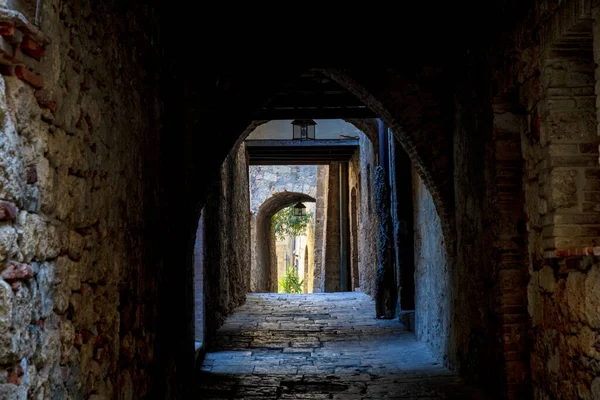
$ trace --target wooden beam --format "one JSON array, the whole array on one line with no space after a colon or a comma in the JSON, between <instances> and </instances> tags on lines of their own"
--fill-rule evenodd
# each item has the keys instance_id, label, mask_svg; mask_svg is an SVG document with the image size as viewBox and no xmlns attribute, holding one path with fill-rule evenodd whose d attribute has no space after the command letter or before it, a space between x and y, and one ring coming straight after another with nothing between
<instances>
[{"instance_id":1,"label":"wooden beam","mask_svg":"<svg viewBox=\"0 0 600 400\"><path fill-rule=\"evenodd\" d=\"M300 119L368 119L377 118L377 115L369 109L365 107L366 108L341 108L305 109L265 109L255 115L253 119L258 120L277 120Z\"/></svg>"},{"instance_id":2,"label":"wooden beam","mask_svg":"<svg viewBox=\"0 0 600 400\"><path fill-rule=\"evenodd\" d=\"M311 147L309 148L318 147L329 147L333 148L344 147L354 147L359 146L359 139L327 139L303 140L304 141L288 139L257 139L255 140L245 140L244 142L247 147Z\"/></svg>"}]
</instances>

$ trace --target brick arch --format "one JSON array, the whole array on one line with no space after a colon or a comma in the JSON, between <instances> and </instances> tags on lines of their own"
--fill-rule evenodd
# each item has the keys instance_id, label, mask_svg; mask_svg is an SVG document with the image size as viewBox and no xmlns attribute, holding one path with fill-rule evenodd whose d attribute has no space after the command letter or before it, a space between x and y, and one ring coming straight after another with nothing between
<instances>
[{"instance_id":1,"label":"brick arch","mask_svg":"<svg viewBox=\"0 0 600 400\"><path fill-rule=\"evenodd\" d=\"M450 111L452 103L441 95L441 90L444 86L441 71L435 68L425 68L421 71L403 71L388 68L375 71L360 71L336 69L322 69L321 72L335 81L352 93L374 112L386 123L403 147L433 198L434 204L441 221L447 253L453 255L454 239L454 203L452 141L452 121L444 111Z\"/></svg>"},{"instance_id":2,"label":"brick arch","mask_svg":"<svg viewBox=\"0 0 600 400\"><path fill-rule=\"evenodd\" d=\"M256 218L256 233L253 244L256 250L256 257L254 265L254 270L250 272L252 276L251 283L252 291L257 292L277 292L277 266L275 258L275 237L270 225L271 217L279 211L300 201L305 202L316 202L315 198L307 194L298 192L279 192L274 194L263 202L258 210Z\"/></svg>"}]
</instances>

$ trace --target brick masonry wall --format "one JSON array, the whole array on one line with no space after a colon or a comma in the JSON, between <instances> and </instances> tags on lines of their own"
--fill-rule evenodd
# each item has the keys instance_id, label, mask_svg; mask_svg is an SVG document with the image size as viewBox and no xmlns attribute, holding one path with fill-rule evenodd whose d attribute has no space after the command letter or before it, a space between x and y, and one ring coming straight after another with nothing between
<instances>
[{"instance_id":1,"label":"brick masonry wall","mask_svg":"<svg viewBox=\"0 0 600 400\"><path fill-rule=\"evenodd\" d=\"M156 264L154 244L142 233L156 216L150 200L157 180L147 172L155 170L155 161L146 155L156 154L161 112L155 91L158 71L144 61L156 54L158 44L153 12L149 7L116 10L114 2L40 2L41 25L36 26L24 16L6 8L6 1L0 3L0 196L0 398L107 398L150 395L153 386L148 371L154 357L153 346L156 327L152 321L157 288L152 271Z\"/></svg>"},{"instance_id":2,"label":"brick masonry wall","mask_svg":"<svg viewBox=\"0 0 600 400\"><path fill-rule=\"evenodd\" d=\"M514 154L514 132L520 132L522 156L525 160L523 182L526 233L515 237L519 204L505 196L504 213L499 225L506 235L497 248L504 249L506 271L500 266L500 291L505 291L497 305L505 322L502 340L505 346L506 380L510 388L531 378L534 398L595 398L600 396L592 377L598 375L592 341L585 341L589 331L594 329L594 322L587 319L582 305L589 301L587 296L597 290L592 283L594 247L599 239L595 194L598 184L598 146L594 68L592 49L594 12L590 1L575 0L552 4L538 2L512 36L514 40L503 43L504 53L497 48L491 52L505 58L503 66L497 69L496 92L518 109L517 116L503 108L495 119L496 129L505 140L496 144L496 154ZM527 281L527 319L522 323L518 311L524 307L520 286ZM524 243L527 250L521 271L515 244ZM518 392L509 390L509 398L520 398ZM570 41L575 37L578 44L575 48ZM529 35L535 29L540 35ZM518 57L505 57L508 52ZM499 160L497 171L503 166ZM502 149L503 144L512 147Z\"/></svg>"}]
</instances>

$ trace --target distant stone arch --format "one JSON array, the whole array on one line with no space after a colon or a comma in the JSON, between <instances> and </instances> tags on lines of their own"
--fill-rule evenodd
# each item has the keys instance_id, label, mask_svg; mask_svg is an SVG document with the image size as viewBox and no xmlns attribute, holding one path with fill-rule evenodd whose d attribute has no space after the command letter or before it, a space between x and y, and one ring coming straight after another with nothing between
<instances>
[{"instance_id":1,"label":"distant stone arch","mask_svg":"<svg viewBox=\"0 0 600 400\"><path fill-rule=\"evenodd\" d=\"M275 237L270 224L271 219L274 214L283 209L300 201L305 202L316 202L315 198L306 194L297 192L280 192L275 194L263 202L256 215L256 222L254 239L252 245L255 249L255 258L251 270L251 292L277 292L277 265L275 257Z\"/></svg>"}]
</instances>

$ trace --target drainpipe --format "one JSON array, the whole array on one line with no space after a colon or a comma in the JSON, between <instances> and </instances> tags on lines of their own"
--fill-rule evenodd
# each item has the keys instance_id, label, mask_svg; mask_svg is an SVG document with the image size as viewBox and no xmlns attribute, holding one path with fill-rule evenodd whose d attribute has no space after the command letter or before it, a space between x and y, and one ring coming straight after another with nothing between
<instances>
[{"instance_id":1,"label":"drainpipe","mask_svg":"<svg viewBox=\"0 0 600 400\"><path fill-rule=\"evenodd\" d=\"M388 128L386 123L379 119L379 165L375 168L376 190L376 203L378 218L378 256L375 289L376 311L376 317L390 319L395 317L395 311L397 299L397 293L394 269L393 244L393 234L391 212L390 214L391 206L389 182L389 159Z\"/></svg>"},{"instance_id":2,"label":"drainpipe","mask_svg":"<svg viewBox=\"0 0 600 400\"><path fill-rule=\"evenodd\" d=\"M348 180L348 162L340 162L339 167L339 203L340 205L339 209L340 255L340 291L350 291L350 278L349 253L348 249L349 245L349 220L348 199L349 195Z\"/></svg>"}]
</instances>

